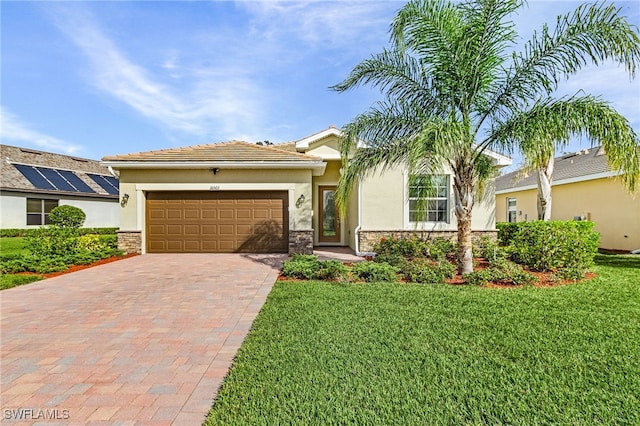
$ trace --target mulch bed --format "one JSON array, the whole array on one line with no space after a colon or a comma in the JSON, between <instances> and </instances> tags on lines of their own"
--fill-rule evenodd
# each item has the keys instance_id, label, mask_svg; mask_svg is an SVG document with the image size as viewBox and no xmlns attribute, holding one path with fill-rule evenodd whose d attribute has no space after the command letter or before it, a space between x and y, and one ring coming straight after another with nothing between
<instances>
[{"instance_id":1,"label":"mulch bed","mask_svg":"<svg viewBox=\"0 0 640 426\"><path fill-rule=\"evenodd\" d=\"M99 260L90 264L80 265L71 265L67 270L63 271L42 274L33 272L21 272L16 275L39 275L44 277L49 278L66 274L93 267L132 257L138 254L133 253L120 256L114 256L107 258Z\"/></svg>"},{"instance_id":2,"label":"mulch bed","mask_svg":"<svg viewBox=\"0 0 640 426\"><path fill-rule=\"evenodd\" d=\"M526 271L536 276L539 280L532 285L538 287L544 288L561 286L584 282L595 278L596 274L592 272L587 272L582 280L559 280L553 276L553 272L542 272L530 271L525 267ZM521 285L517 285L507 282L491 282L483 286L489 288L510 289L522 287ZM452 285L467 285L462 275L458 274L450 279L445 279L445 283ZM488 267L488 261L482 258L475 258L474 270L481 270ZM277 280L284 281L292 281L294 282L307 281L303 279L283 276L281 273ZM352 263L343 262L348 266L352 266ZM364 259L371 261L371 257L368 256Z\"/></svg>"}]
</instances>

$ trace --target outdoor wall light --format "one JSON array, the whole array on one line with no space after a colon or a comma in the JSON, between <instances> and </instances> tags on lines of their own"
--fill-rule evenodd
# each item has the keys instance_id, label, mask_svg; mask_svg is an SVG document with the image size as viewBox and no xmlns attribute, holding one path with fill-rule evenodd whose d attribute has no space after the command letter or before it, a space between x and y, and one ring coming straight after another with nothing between
<instances>
[{"instance_id":1,"label":"outdoor wall light","mask_svg":"<svg viewBox=\"0 0 640 426\"><path fill-rule=\"evenodd\" d=\"M304 201L305 201L305 197L304 194L301 194L298 198L295 204L297 208L300 208Z\"/></svg>"},{"instance_id":2,"label":"outdoor wall light","mask_svg":"<svg viewBox=\"0 0 640 426\"><path fill-rule=\"evenodd\" d=\"M218 175L216 174L221 170L218 168L211 168L210 170L214 175Z\"/></svg>"},{"instance_id":3,"label":"outdoor wall light","mask_svg":"<svg viewBox=\"0 0 640 426\"><path fill-rule=\"evenodd\" d=\"M126 192L122 197L120 204L123 207L127 205L130 196Z\"/></svg>"}]
</instances>

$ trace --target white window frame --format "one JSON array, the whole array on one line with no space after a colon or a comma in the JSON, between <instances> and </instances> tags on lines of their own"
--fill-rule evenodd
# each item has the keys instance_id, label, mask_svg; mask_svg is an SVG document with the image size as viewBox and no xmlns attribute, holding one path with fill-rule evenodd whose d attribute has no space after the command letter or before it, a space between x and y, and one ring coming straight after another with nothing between
<instances>
[{"instance_id":1,"label":"white window frame","mask_svg":"<svg viewBox=\"0 0 640 426\"><path fill-rule=\"evenodd\" d=\"M407 176L407 219L410 224L423 224L427 223L432 224L450 224L451 222L450 202L451 192L451 183L450 174L432 174L432 176L444 177L446 181L444 185L446 192L445 196L423 197L411 197L411 184L410 186L411 176ZM412 211L411 206L412 201L416 201L419 200L425 200L425 206L430 201L442 202L443 200L446 204L444 210L445 214L445 220L421 220L419 221L411 220ZM425 214L428 219L430 212L427 208ZM439 210L430 211L437 215Z\"/></svg>"},{"instance_id":2,"label":"white window frame","mask_svg":"<svg viewBox=\"0 0 640 426\"><path fill-rule=\"evenodd\" d=\"M41 226L49 224L49 212L46 212L45 206L45 202L55 202L56 206L51 208L51 210L59 205L59 200L55 199L37 198L27 198L25 207L26 213L26 222L27 226ZM39 211L29 211L29 201L38 201L40 205ZM29 222L29 217L35 217L35 215L39 215L39 223L31 224Z\"/></svg>"},{"instance_id":3,"label":"white window frame","mask_svg":"<svg viewBox=\"0 0 640 426\"><path fill-rule=\"evenodd\" d=\"M517 199L514 197L508 197L506 198L507 206L507 213L506 217L508 222L514 223L517 222ZM513 214L513 222L511 219L511 214ZM513 201L513 205L511 205L511 201Z\"/></svg>"}]
</instances>

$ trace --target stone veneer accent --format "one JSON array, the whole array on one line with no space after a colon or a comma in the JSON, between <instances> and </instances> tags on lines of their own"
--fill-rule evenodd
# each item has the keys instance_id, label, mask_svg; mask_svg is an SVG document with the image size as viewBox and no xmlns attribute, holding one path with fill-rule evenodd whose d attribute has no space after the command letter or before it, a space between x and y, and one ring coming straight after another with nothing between
<instances>
[{"instance_id":1,"label":"stone veneer accent","mask_svg":"<svg viewBox=\"0 0 640 426\"><path fill-rule=\"evenodd\" d=\"M313 254L313 230L289 230L289 253Z\"/></svg>"},{"instance_id":2,"label":"stone veneer accent","mask_svg":"<svg viewBox=\"0 0 640 426\"><path fill-rule=\"evenodd\" d=\"M119 230L117 233L118 249L122 250L129 254L133 253L138 254L142 254L142 244L141 231L128 231Z\"/></svg>"},{"instance_id":3,"label":"stone veneer accent","mask_svg":"<svg viewBox=\"0 0 640 426\"><path fill-rule=\"evenodd\" d=\"M382 238L405 238L416 237L423 240L427 240L437 238L444 238L450 240L457 241L457 231L409 231L405 230L389 231L364 231L360 230L358 235L359 241L359 250L364 253L371 252L374 244ZM497 239L498 230L489 230L487 231L472 231L472 240L476 240L482 237L486 236L494 240Z\"/></svg>"}]
</instances>

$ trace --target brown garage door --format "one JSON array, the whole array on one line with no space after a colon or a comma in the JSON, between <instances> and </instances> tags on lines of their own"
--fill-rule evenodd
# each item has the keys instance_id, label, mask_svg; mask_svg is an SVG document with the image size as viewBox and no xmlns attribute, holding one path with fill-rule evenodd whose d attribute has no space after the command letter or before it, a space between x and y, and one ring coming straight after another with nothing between
<instances>
[{"instance_id":1,"label":"brown garage door","mask_svg":"<svg viewBox=\"0 0 640 426\"><path fill-rule=\"evenodd\" d=\"M152 192L147 194L146 209L147 251L151 253L167 253L202 252L221 253L240 252L255 253L288 252L288 193L284 191L262 191L258 192L240 191L221 191L219 192Z\"/></svg>"}]
</instances>

